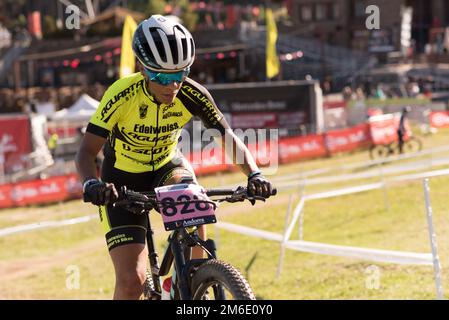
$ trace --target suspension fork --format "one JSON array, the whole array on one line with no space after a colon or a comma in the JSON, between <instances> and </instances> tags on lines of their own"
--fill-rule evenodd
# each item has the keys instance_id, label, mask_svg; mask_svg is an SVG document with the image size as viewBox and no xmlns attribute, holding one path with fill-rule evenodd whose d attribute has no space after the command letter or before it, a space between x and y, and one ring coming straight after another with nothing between
<instances>
[{"instance_id":1,"label":"suspension fork","mask_svg":"<svg viewBox=\"0 0 449 320\"><path fill-rule=\"evenodd\" d=\"M162 292L159 274L159 269L158 254L155 250L154 241L154 237L153 239L154 232L151 226L151 224L150 219L148 214L146 214L147 224L147 230L146 237L148 248L148 256L150 264L151 272L154 288L154 289L157 293L161 293Z\"/></svg>"},{"instance_id":2,"label":"suspension fork","mask_svg":"<svg viewBox=\"0 0 449 320\"><path fill-rule=\"evenodd\" d=\"M170 244L170 247L174 257L175 262L175 266L177 285L179 289L180 300L191 300L191 295L189 287L188 278L186 264L186 259L184 250L185 244L185 237L186 229L181 229L175 231L172 236Z\"/></svg>"}]
</instances>

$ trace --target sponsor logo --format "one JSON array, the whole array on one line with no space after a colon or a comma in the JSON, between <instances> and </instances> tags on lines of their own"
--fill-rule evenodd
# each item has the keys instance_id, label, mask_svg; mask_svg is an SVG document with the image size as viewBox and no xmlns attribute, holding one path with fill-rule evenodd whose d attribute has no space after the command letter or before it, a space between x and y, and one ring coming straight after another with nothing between
<instances>
[{"instance_id":1,"label":"sponsor logo","mask_svg":"<svg viewBox=\"0 0 449 320\"><path fill-rule=\"evenodd\" d=\"M191 226L193 225L204 224L205 222L206 221L202 218L196 219L191 218L193 219L183 221L183 227Z\"/></svg>"},{"instance_id":2,"label":"sponsor logo","mask_svg":"<svg viewBox=\"0 0 449 320\"><path fill-rule=\"evenodd\" d=\"M166 113L170 108L174 107L174 103L172 103L163 107L162 111L165 115L165 111Z\"/></svg>"},{"instance_id":3,"label":"sponsor logo","mask_svg":"<svg viewBox=\"0 0 449 320\"><path fill-rule=\"evenodd\" d=\"M139 113L140 119L145 119L147 115L148 107L149 106L145 104L141 104L139 107Z\"/></svg>"},{"instance_id":4,"label":"sponsor logo","mask_svg":"<svg viewBox=\"0 0 449 320\"><path fill-rule=\"evenodd\" d=\"M163 115L163 119L166 119L172 117L182 117L183 114L181 110L180 112L169 112Z\"/></svg>"},{"instance_id":5,"label":"sponsor logo","mask_svg":"<svg viewBox=\"0 0 449 320\"><path fill-rule=\"evenodd\" d=\"M122 91L116 95L106 103L101 112L101 120L107 123L112 115L117 109L113 109L115 110L111 112L107 118L106 117L114 105L119 101L124 98L130 99L128 97L128 95L133 94L138 88L143 86L144 82L144 80L140 80L139 82L133 84Z\"/></svg>"},{"instance_id":6,"label":"sponsor logo","mask_svg":"<svg viewBox=\"0 0 449 320\"><path fill-rule=\"evenodd\" d=\"M191 86L185 85L183 87L184 92L187 92L190 97L195 97L199 102L203 104L202 106L202 110L206 113L208 120L212 122L214 124L219 121L221 117L218 113L215 107L207 97L207 96L202 93Z\"/></svg>"},{"instance_id":7,"label":"sponsor logo","mask_svg":"<svg viewBox=\"0 0 449 320\"><path fill-rule=\"evenodd\" d=\"M163 125L156 127L152 126L148 126L141 124L135 124L134 129L133 131L137 133L154 134L166 133L171 132L176 130L180 127L179 126L177 123Z\"/></svg>"},{"instance_id":8,"label":"sponsor logo","mask_svg":"<svg viewBox=\"0 0 449 320\"><path fill-rule=\"evenodd\" d=\"M152 136L140 135L134 132L128 132L126 135L123 131L124 128L122 128L122 134L140 142L152 142L163 141L168 139L174 135L172 134L165 135L159 136Z\"/></svg>"},{"instance_id":9,"label":"sponsor logo","mask_svg":"<svg viewBox=\"0 0 449 320\"><path fill-rule=\"evenodd\" d=\"M169 146L164 146L153 148L136 148L132 146L125 143L123 143L122 146L123 146L123 150L135 153L146 155L153 155L161 153L165 151L167 151Z\"/></svg>"},{"instance_id":10,"label":"sponsor logo","mask_svg":"<svg viewBox=\"0 0 449 320\"><path fill-rule=\"evenodd\" d=\"M213 104L208 100L207 96L206 96L199 91L192 87L187 85L186 85L182 87L185 90L190 94L190 96L196 97L199 101L204 103L207 107L212 108L213 108Z\"/></svg>"}]
</instances>

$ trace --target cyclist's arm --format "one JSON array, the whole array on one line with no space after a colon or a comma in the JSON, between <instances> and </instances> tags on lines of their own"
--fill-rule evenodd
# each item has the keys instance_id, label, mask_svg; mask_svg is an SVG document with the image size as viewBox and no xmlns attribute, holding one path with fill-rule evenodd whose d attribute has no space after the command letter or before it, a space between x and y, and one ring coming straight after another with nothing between
<instances>
[{"instance_id":1,"label":"cyclist's arm","mask_svg":"<svg viewBox=\"0 0 449 320\"><path fill-rule=\"evenodd\" d=\"M107 139L89 132L86 132L81 142L81 144L76 155L75 161L76 165L81 181L86 181L90 179L97 179L97 172L95 160L102 147L106 140Z\"/></svg>"},{"instance_id":2,"label":"cyclist's arm","mask_svg":"<svg viewBox=\"0 0 449 320\"><path fill-rule=\"evenodd\" d=\"M86 130L86 132L81 142L80 148L78 150L75 161L80 178L83 182L89 179L97 178L97 172L95 163L95 159L103 146L112 129L121 117L121 113L123 102L115 97L126 88L127 84L125 81L120 79L110 86L103 96L98 107L96 112L92 116Z\"/></svg>"},{"instance_id":3,"label":"cyclist's arm","mask_svg":"<svg viewBox=\"0 0 449 320\"><path fill-rule=\"evenodd\" d=\"M247 176L251 173L256 171L260 171L253 156L242 140L235 135L231 128L226 128L220 139L217 139L218 141L225 150L226 154L233 157L233 163L240 167L241 171ZM232 144L228 143L229 145L225 143L232 140Z\"/></svg>"},{"instance_id":4,"label":"cyclist's arm","mask_svg":"<svg viewBox=\"0 0 449 320\"><path fill-rule=\"evenodd\" d=\"M247 175L251 173L259 170L257 165L253 157L248 149L242 141L235 135L214 101L211 95L206 88L189 78L185 82L178 96L191 113L201 119L206 128L210 128L217 129L220 133L221 137L217 140L225 150L228 155L233 157L233 163L239 166L242 171ZM230 142L227 146L226 141Z\"/></svg>"}]
</instances>

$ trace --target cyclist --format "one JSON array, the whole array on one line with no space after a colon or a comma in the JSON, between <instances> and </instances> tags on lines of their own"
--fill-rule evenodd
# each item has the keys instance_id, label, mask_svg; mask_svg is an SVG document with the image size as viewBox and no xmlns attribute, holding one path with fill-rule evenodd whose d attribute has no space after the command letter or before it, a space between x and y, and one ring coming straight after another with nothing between
<instances>
[{"instance_id":1,"label":"cyclist","mask_svg":"<svg viewBox=\"0 0 449 320\"><path fill-rule=\"evenodd\" d=\"M401 115L397 131L398 141L399 153L401 154L403 153L404 137L406 133L405 122L407 115L411 110L411 106L404 106L401 111Z\"/></svg>"},{"instance_id":2,"label":"cyclist","mask_svg":"<svg viewBox=\"0 0 449 320\"><path fill-rule=\"evenodd\" d=\"M141 295L145 279L147 251L145 244L146 218L112 206L120 186L124 185L137 191L151 190L158 186L190 181L196 183L196 178L191 166L177 151L176 146L183 126L194 116L198 116L207 128L217 128L221 135L221 142L232 141L232 148L236 153L244 154L244 163L238 165L247 176L249 191L256 195L268 198L272 188L271 184L262 174L249 151L240 139L235 136L207 89L188 77L190 67L194 61L195 55L194 41L189 31L180 23L159 15L154 15L139 24L133 36L133 51L138 60L139 72L120 79L111 85L105 93L96 112L90 120L76 157L77 170L83 182L83 194L91 203L100 206L100 218L105 230L107 244L115 270L116 280L114 299L136 299ZM100 180L96 175L95 158L103 146L104 157ZM201 248L193 248L192 258L202 258ZM205 227L199 229L200 237L205 238Z\"/></svg>"}]
</instances>

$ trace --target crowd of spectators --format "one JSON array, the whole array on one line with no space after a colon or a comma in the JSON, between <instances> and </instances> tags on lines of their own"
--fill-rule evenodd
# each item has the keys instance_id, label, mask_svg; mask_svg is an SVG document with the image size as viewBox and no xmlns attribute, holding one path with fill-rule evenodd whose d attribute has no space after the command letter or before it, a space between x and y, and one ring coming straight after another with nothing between
<instances>
[{"instance_id":1,"label":"crowd of spectators","mask_svg":"<svg viewBox=\"0 0 449 320\"><path fill-rule=\"evenodd\" d=\"M55 107L53 111L57 111L69 107L75 103L80 96L85 93L97 100L101 100L106 88L105 86L97 83L96 85L83 87L79 86L54 88L22 88L15 91L15 90L7 88L0 89L0 113L20 113L39 112L39 106L43 106L47 104L51 104Z\"/></svg>"},{"instance_id":2,"label":"crowd of spectators","mask_svg":"<svg viewBox=\"0 0 449 320\"><path fill-rule=\"evenodd\" d=\"M386 83L380 82L376 83L370 82L356 83L351 86L345 86L341 91L344 100L380 99L381 100L399 98L408 98L431 97L434 83L432 77L418 78L408 77L407 82L403 83ZM328 81L323 81L321 85L324 94L332 93L330 89L330 85Z\"/></svg>"}]
</instances>

